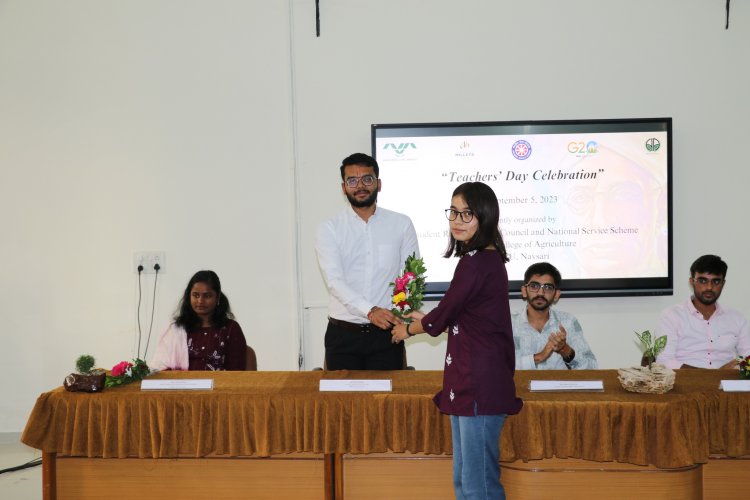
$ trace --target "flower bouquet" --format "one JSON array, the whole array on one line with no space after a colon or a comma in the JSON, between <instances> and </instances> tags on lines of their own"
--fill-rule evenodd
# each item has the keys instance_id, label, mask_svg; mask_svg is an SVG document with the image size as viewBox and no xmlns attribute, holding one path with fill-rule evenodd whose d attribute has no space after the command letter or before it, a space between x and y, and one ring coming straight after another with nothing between
<instances>
[{"instance_id":1,"label":"flower bouquet","mask_svg":"<svg viewBox=\"0 0 750 500\"><path fill-rule=\"evenodd\" d=\"M105 386L110 387L127 384L132 382L141 380L150 374L150 370L145 361L136 357L131 364L131 362L123 361L112 367L111 374L106 376Z\"/></svg>"},{"instance_id":2,"label":"flower bouquet","mask_svg":"<svg viewBox=\"0 0 750 500\"><path fill-rule=\"evenodd\" d=\"M425 285L425 275L426 269L422 258L416 258L415 253L406 258L403 274L389 284L393 287L392 300L393 306L392 311L395 315L401 318L410 312L418 310L422 305L424 297Z\"/></svg>"},{"instance_id":3,"label":"flower bouquet","mask_svg":"<svg viewBox=\"0 0 750 500\"><path fill-rule=\"evenodd\" d=\"M750 380L750 355L744 357L739 355L737 358L740 377L741 379Z\"/></svg>"}]
</instances>

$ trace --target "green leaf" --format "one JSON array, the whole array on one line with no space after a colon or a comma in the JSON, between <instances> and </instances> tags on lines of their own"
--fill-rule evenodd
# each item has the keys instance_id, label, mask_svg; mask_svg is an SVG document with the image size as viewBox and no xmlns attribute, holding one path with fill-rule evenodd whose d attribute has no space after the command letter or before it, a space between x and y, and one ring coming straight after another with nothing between
<instances>
[{"instance_id":1,"label":"green leaf","mask_svg":"<svg viewBox=\"0 0 750 500\"><path fill-rule=\"evenodd\" d=\"M651 347L652 343L651 331L647 330L641 333L641 341L647 349Z\"/></svg>"},{"instance_id":2,"label":"green leaf","mask_svg":"<svg viewBox=\"0 0 750 500\"><path fill-rule=\"evenodd\" d=\"M659 337L654 341L654 345L653 349L654 357L658 356L659 353L663 351L667 343L667 337L668 336L664 335Z\"/></svg>"}]
</instances>

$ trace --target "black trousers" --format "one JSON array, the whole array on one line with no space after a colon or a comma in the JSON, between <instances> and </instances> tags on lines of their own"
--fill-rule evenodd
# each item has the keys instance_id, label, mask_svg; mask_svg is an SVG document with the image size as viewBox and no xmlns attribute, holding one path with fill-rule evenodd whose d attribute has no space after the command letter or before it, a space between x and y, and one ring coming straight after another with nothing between
<instances>
[{"instance_id":1,"label":"black trousers","mask_svg":"<svg viewBox=\"0 0 750 500\"><path fill-rule=\"evenodd\" d=\"M403 341L397 344L391 343L391 332L368 324L363 327L349 323L334 320L337 324L329 321L324 340L325 346L326 370L396 370L405 369L405 350Z\"/></svg>"}]
</instances>

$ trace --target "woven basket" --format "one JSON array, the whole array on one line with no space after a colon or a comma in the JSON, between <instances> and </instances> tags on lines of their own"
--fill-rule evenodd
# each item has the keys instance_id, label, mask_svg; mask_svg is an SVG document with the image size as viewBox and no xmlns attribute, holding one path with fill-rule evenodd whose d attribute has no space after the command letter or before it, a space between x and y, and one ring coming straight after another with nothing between
<instances>
[{"instance_id":1,"label":"woven basket","mask_svg":"<svg viewBox=\"0 0 750 500\"><path fill-rule=\"evenodd\" d=\"M673 388L675 379L675 372L661 364L654 364L650 367L635 367L618 369L618 378L623 388L630 392L660 394L666 393Z\"/></svg>"}]
</instances>

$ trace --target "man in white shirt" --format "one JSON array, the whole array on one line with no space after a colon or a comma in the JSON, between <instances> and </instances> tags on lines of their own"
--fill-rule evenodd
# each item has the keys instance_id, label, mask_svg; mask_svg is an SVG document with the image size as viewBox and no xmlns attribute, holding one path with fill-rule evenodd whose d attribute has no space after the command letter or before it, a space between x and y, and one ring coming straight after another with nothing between
<instances>
[{"instance_id":1,"label":"man in white shirt","mask_svg":"<svg viewBox=\"0 0 750 500\"><path fill-rule=\"evenodd\" d=\"M320 225L316 240L316 250L320 267L329 292L329 321L325 336L326 364L328 370L394 370L403 368L405 356L404 343L392 344L390 328L401 321L391 311L392 304L390 283L402 273L406 258L412 254L419 256L416 232L411 221L407 216L378 207L376 203L381 184L377 162L366 154L356 153L343 160L341 165L342 189L351 206Z\"/></svg>"},{"instance_id":2,"label":"man in white shirt","mask_svg":"<svg viewBox=\"0 0 750 500\"><path fill-rule=\"evenodd\" d=\"M516 370L543 369L594 369L598 367L596 359L584 337L580 324L574 316L568 313L552 309L551 306L558 301L560 294L561 274L552 264L545 262L531 264L525 273L521 293L527 304L522 310L514 312L511 316L515 348Z\"/></svg>"},{"instance_id":3,"label":"man in white shirt","mask_svg":"<svg viewBox=\"0 0 750 500\"><path fill-rule=\"evenodd\" d=\"M657 361L672 369L681 368L737 368L737 355L750 356L750 329L746 320L739 312L719 305L717 301L722 292L728 267L720 257L713 255L705 255L698 258L691 266L689 282L693 289L693 295L686 301L668 308L661 314L656 331L658 336L667 335L667 343L662 353L658 356Z\"/></svg>"}]
</instances>

